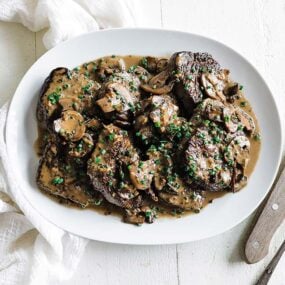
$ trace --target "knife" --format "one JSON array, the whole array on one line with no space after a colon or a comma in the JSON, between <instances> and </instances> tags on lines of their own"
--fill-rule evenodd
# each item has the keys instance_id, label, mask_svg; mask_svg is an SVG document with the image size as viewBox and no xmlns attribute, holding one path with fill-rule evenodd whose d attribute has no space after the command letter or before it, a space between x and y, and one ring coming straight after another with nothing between
<instances>
[{"instance_id":1,"label":"knife","mask_svg":"<svg viewBox=\"0 0 285 285\"><path fill-rule=\"evenodd\" d=\"M285 168L284 168L276 184L271 193L269 198L256 223L246 243L245 248L245 255L247 260L249 264L255 263L259 261L265 257L268 253L271 240L273 236L277 229L285 219Z\"/></svg>"}]
</instances>

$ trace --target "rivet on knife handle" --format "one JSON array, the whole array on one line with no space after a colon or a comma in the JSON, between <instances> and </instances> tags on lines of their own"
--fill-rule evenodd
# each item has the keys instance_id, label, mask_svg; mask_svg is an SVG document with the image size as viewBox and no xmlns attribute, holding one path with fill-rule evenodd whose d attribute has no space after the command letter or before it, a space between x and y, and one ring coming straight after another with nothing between
<instances>
[{"instance_id":1,"label":"rivet on knife handle","mask_svg":"<svg viewBox=\"0 0 285 285\"><path fill-rule=\"evenodd\" d=\"M283 169L279 179L270 196L262 212L259 217L255 226L247 241L245 248L245 254L246 258L249 263L255 263L261 260L267 255L272 237L277 229L283 221L285 217L285 169Z\"/></svg>"}]
</instances>

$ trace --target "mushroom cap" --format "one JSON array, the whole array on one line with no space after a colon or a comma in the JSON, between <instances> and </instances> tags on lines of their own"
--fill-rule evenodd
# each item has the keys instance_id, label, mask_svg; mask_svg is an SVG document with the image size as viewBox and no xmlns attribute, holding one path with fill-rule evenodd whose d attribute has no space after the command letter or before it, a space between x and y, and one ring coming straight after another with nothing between
<instances>
[{"instance_id":1,"label":"mushroom cap","mask_svg":"<svg viewBox=\"0 0 285 285\"><path fill-rule=\"evenodd\" d=\"M54 121L54 130L61 136L68 141L76 141L80 140L83 136L85 132L86 128L84 124L84 120L83 116L79 113L75 111L71 110L67 110L63 112L62 113L61 118L58 119Z\"/></svg>"}]
</instances>

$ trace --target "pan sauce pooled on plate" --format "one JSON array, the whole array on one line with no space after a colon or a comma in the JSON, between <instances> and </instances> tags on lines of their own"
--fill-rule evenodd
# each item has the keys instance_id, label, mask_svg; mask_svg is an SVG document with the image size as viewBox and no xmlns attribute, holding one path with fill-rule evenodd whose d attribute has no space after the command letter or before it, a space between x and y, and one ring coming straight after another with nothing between
<instances>
[{"instance_id":1,"label":"pan sauce pooled on plate","mask_svg":"<svg viewBox=\"0 0 285 285\"><path fill-rule=\"evenodd\" d=\"M103 209L118 211L125 216L123 221L136 224L151 223L162 212L177 214L184 212L198 212L215 198L226 192L237 192L247 184L248 175L252 172L257 159L260 146L257 122L251 107L241 92L243 87L229 78L229 70L221 68L218 62L208 53L176 52L169 59L165 58L128 56L113 56L101 58L84 64L72 70L62 67L54 69L45 81L41 90L37 110L37 117L40 135L38 142L41 157L36 180L39 188L50 194L83 207L99 207Z\"/></svg>"}]
</instances>

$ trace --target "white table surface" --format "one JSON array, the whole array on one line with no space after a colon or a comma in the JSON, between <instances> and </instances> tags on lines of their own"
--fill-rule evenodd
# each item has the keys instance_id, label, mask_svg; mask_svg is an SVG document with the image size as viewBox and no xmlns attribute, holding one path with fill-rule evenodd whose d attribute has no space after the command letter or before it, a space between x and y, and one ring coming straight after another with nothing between
<instances>
[{"instance_id":1,"label":"white table surface","mask_svg":"<svg viewBox=\"0 0 285 285\"><path fill-rule=\"evenodd\" d=\"M271 244L270 251L266 258L257 264L249 265L244 262L243 251L244 245L253 217L253 215L233 229L221 235L206 240L179 245L161 246L131 246L107 244L93 241L89 243L83 258L73 278L64 284L108 284L113 285L120 284L153 285L168 284L172 285L205 284L236 284L241 285L254 284L275 253L285 237L285 223L280 227ZM253 1L237 0L136 0L142 2L142 12L145 16L145 26L175 29L197 33L211 37L221 41L237 50L252 62L258 69L270 85L279 106L284 120L285 98L285 2L281 0L257 0ZM44 31L34 33L29 31L21 25L0 22L0 106L12 97L17 85L26 71L45 50L41 41ZM285 285L285 256L283 256L271 279L269 284L280 285Z\"/></svg>"}]
</instances>

